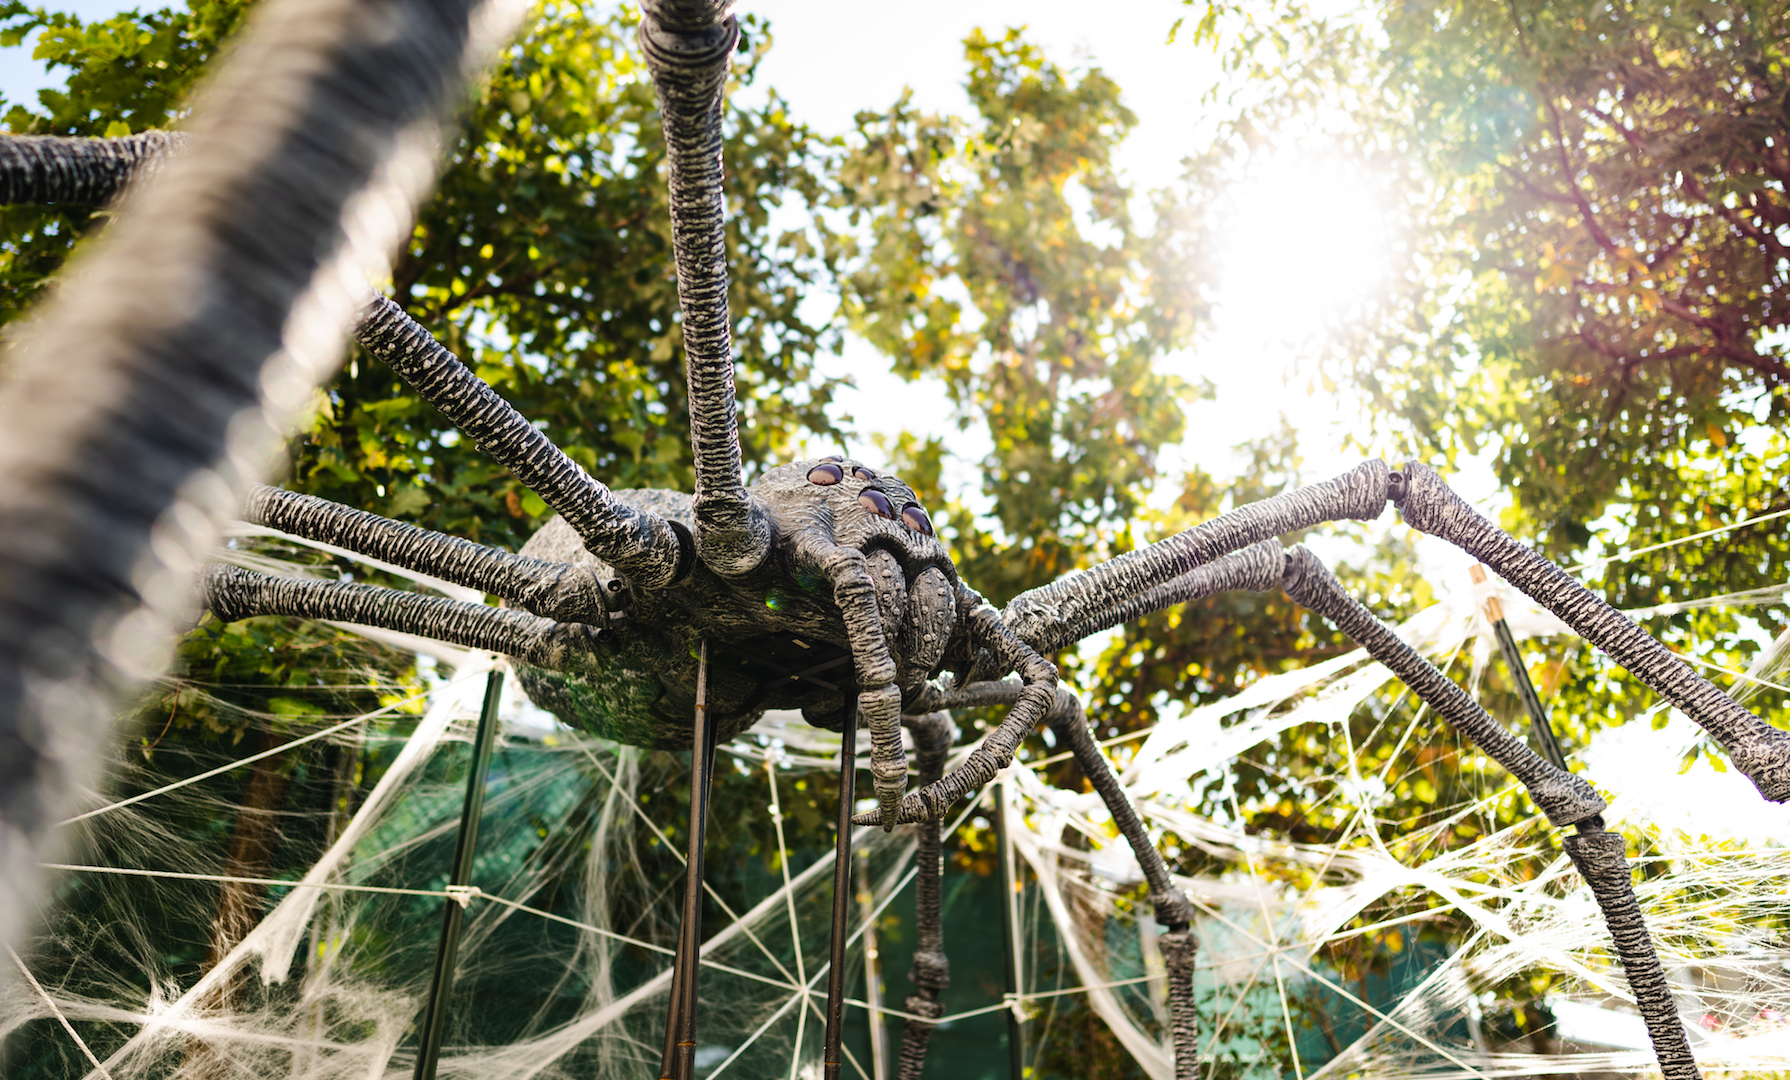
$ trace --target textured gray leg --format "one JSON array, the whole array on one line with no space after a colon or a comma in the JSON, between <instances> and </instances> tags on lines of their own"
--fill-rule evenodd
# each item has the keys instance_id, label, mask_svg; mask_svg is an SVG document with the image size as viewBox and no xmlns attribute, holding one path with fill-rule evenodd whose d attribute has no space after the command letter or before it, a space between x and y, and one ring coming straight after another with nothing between
<instances>
[{"instance_id":1,"label":"textured gray leg","mask_svg":"<svg viewBox=\"0 0 1790 1080\"><path fill-rule=\"evenodd\" d=\"M1330 621L1395 674L1447 722L1523 783L1534 801L1555 826L1565 827L1598 815L1608 806L1584 778L1556 769L1509 732L1451 680L1407 645L1344 590L1326 566L1301 544L1286 553L1283 586L1288 597Z\"/></svg>"},{"instance_id":2,"label":"textured gray leg","mask_svg":"<svg viewBox=\"0 0 1790 1080\"><path fill-rule=\"evenodd\" d=\"M1166 864L1089 730L1083 703L1076 695L1059 685L1055 704L1047 718L1061 745L1067 745L1133 851L1148 883L1156 920L1169 930L1159 939L1169 979L1170 1025L1177 1080L1192 1080L1198 1073L1198 1018L1193 1003L1193 969L1198 940L1193 928L1194 908L1183 892L1174 884Z\"/></svg>"},{"instance_id":3,"label":"textured gray leg","mask_svg":"<svg viewBox=\"0 0 1790 1080\"><path fill-rule=\"evenodd\" d=\"M907 762L900 736L902 706L900 689L895 682L898 672L885 635L885 617L867 555L857 549L839 546L819 530L794 537L798 567L833 584L833 597L843 619L858 684L858 717L871 734L872 772L876 795L891 829L906 786ZM892 599L894 595L906 596L904 587L882 590Z\"/></svg>"},{"instance_id":4,"label":"textured gray leg","mask_svg":"<svg viewBox=\"0 0 1790 1080\"><path fill-rule=\"evenodd\" d=\"M276 615L354 623L414 634L477 650L506 654L543 668L566 671L599 647L596 629L582 624L557 622L519 611L355 583L273 577L231 566L208 565L201 581L204 604L224 623L259 615Z\"/></svg>"},{"instance_id":5,"label":"textured gray leg","mask_svg":"<svg viewBox=\"0 0 1790 1080\"><path fill-rule=\"evenodd\" d=\"M1141 597L1203 565L1255 543L1318 524L1346 518L1372 520L1382 513L1387 503L1389 469L1376 458L1334 479L1241 507L1161 541L1017 596L1002 613L1007 623L1025 642L1048 640L1061 627L1078 627L1129 598Z\"/></svg>"},{"instance_id":6,"label":"textured gray leg","mask_svg":"<svg viewBox=\"0 0 1790 1080\"><path fill-rule=\"evenodd\" d=\"M1632 887L1631 871L1624 854L1625 842L1620 834L1605 831L1601 818L1593 818L1578 825L1578 834L1562 838L1564 847L1584 879L1588 882L1609 926L1625 976L1645 1022L1665 1080L1698 1080L1702 1076L1694 1061L1681 1020Z\"/></svg>"},{"instance_id":7,"label":"textured gray leg","mask_svg":"<svg viewBox=\"0 0 1790 1080\"><path fill-rule=\"evenodd\" d=\"M1561 772L1503 729L1454 683L1414 652L1345 591L1322 563L1300 545L1287 554L1284 588L1291 598L1328 619L1402 679L1417 695L1525 784L1532 798L1556 826L1576 825L1580 833L1562 840L1570 856L1593 889L1651 1035L1662 1070L1672 1080L1698 1076L1684 1032L1632 890L1621 837L1603 831L1603 801L1582 778Z\"/></svg>"},{"instance_id":8,"label":"textured gray leg","mask_svg":"<svg viewBox=\"0 0 1790 1080\"><path fill-rule=\"evenodd\" d=\"M601 599L602 585L587 567L519 555L392 520L316 497L256 484L245 503L244 518L251 523L348 550L499 597L527 611L557 621L603 625L608 618Z\"/></svg>"},{"instance_id":9,"label":"textured gray leg","mask_svg":"<svg viewBox=\"0 0 1790 1080\"><path fill-rule=\"evenodd\" d=\"M355 338L500 463L569 522L591 552L644 588L663 588L687 574L691 563L676 529L665 520L627 505L590 475L391 300L377 296L367 304L355 329Z\"/></svg>"},{"instance_id":10,"label":"textured gray leg","mask_svg":"<svg viewBox=\"0 0 1790 1080\"><path fill-rule=\"evenodd\" d=\"M910 1014L935 1020L945 1011L937 997L949 984L949 964L944 948L942 928L942 864L941 825L937 820L917 823L918 843L916 858L916 946L909 976L917 991L906 998L903 1009ZM948 713L935 712L922 716L904 716L902 722L913 732L920 785L925 786L940 779L955 734ZM920 1080L934 1023L910 1019L904 1024L898 1074L899 1080Z\"/></svg>"},{"instance_id":11,"label":"textured gray leg","mask_svg":"<svg viewBox=\"0 0 1790 1080\"><path fill-rule=\"evenodd\" d=\"M1269 539L1214 560L1135 597L1128 597L1101 609L1089 610L1073 624L1052 623L1036 618L1026 620L1032 635L1024 640L1044 656L1052 654L1095 633L1176 605L1231 590L1266 591L1279 586L1285 553L1278 541Z\"/></svg>"},{"instance_id":12,"label":"textured gray leg","mask_svg":"<svg viewBox=\"0 0 1790 1080\"><path fill-rule=\"evenodd\" d=\"M1790 733L1770 726L1706 681L1659 643L1544 557L1523 546L1463 502L1432 469L1411 462L1395 484L1392 495L1407 525L1443 538L1478 558L1688 715L1721 742L1735 766L1748 776L1766 799L1776 802L1790 801Z\"/></svg>"},{"instance_id":13,"label":"textured gray leg","mask_svg":"<svg viewBox=\"0 0 1790 1080\"><path fill-rule=\"evenodd\" d=\"M166 131L147 131L121 138L73 138L54 136L0 135L0 204L79 204L95 206L106 204L138 173L151 174L168 153L186 144L185 135Z\"/></svg>"},{"instance_id":14,"label":"textured gray leg","mask_svg":"<svg viewBox=\"0 0 1790 1080\"><path fill-rule=\"evenodd\" d=\"M523 8L468 0L271 0L258 6L193 109L192 150L169 161L157 183L136 187L119 218L81 257L11 350L0 406L0 716L0 940L14 940L34 904L53 824L92 773L105 732L150 672L160 669L195 607L191 582L224 521L234 515L246 485L266 470L288 425L335 366L355 300L346 283L354 270L384 258L405 235L419 177L464 77L512 25L498 16Z\"/></svg>"},{"instance_id":15,"label":"textured gray leg","mask_svg":"<svg viewBox=\"0 0 1790 1080\"><path fill-rule=\"evenodd\" d=\"M726 0L644 0L639 36L661 105L666 143L674 251L684 339L696 476L694 505L697 551L706 566L724 576L738 576L756 568L769 552L771 529L767 515L754 504L742 481L742 459L737 426L722 184L722 103L729 61L738 39L738 27Z\"/></svg>"},{"instance_id":16,"label":"textured gray leg","mask_svg":"<svg viewBox=\"0 0 1790 1080\"><path fill-rule=\"evenodd\" d=\"M1027 732L1043 719L1055 699L1057 669L1009 631L998 613L975 593L959 583L960 620L964 621L972 648L987 648L1001 672L1017 671L1020 679L1013 706L1000 725L954 770L939 780L908 794L900 801L898 823L940 819L953 802L992 780L997 772L1011 763L1015 751ZM875 825L889 821L885 810L880 809L853 817L854 824ZM936 691L925 695L928 709L939 707L934 703L945 695ZM1008 683L993 683L994 692L1005 694Z\"/></svg>"}]
</instances>

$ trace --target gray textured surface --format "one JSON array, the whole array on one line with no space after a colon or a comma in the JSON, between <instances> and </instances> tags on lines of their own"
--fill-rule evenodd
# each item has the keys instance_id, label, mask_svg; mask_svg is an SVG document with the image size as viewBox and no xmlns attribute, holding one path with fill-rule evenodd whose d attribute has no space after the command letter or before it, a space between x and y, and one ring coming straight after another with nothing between
<instances>
[{"instance_id":1,"label":"gray textured surface","mask_svg":"<svg viewBox=\"0 0 1790 1080\"><path fill-rule=\"evenodd\" d=\"M276 577L234 567L210 565L201 580L205 604L220 620L228 622L255 615L279 615L346 622L400 631L478 650L506 654L536 666L560 670L575 670L596 652L595 629L582 624L558 622L524 612L357 583Z\"/></svg>"},{"instance_id":2,"label":"gray textured surface","mask_svg":"<svg viewBox=\"0 0 1790 1080\"><path fill-rule=\"evenodd\" d=\"M1198 1053L1198 1015L1193 982L1198 942L1190 929L1163 934L1157 939L1167 971L1171 1043L1175 1050L1174 1063L1176 1080L1196 1080L1200 1075Z\"/></svg>"},{"instance_id":3,"label":"gray textured surface","mask_svg":"<svg viewBox=\"0 0 1790 1080\"><path fill-rule=\"evenodd\" d=\"M916 881L916 940L913 961L908 977L916 990L904 1000L904 1010L916 1016L938 1019L945 1012L938 995L950 984L948 959L945 952L942 917L942 868L941 824L937 821L917 822ZM947 712L932 712L921 716L905 716L902 723L913 732L919 783L923 786L939 780L956 733ZM904 1022L898 1069L899 1080L921 1080L933 1024L914 1020Z\"/></svg>"},{"instance_id":4,"label":"gray textured surface","mask_svg":"<svg viewBox=\"0 0 1790 1080\"><path fill-rule=\"evenodd\" d=\"M633 509L590 475L391 300L375 296L364 309L355 327L355 338L439 410L481 449L505 466L567 521L595 554L645 587L669 585L686 566L679 537L663 519Z\"/></svg>"},{"instance_id":5,"label":"gray textured surface","mask_svg":"<svg viewBox=\"0 0 1790 1080\"><path fill-rule=\"evenodd\" d=\"M1049 640L1061 632L1056 628L1089 625L1103 613L1132 598L1145 595L1218 558L1257 543L1326 522L1345 519L1373 520L1382 514L1387 503L1389 469L1377 458L1333 479L1238 508L1161 541L1017 596L1002 612L1007 623L1023 640Z\"/></svg>"},{"instance_id":6,"label":"gray textured surface","mask_svg":"<svg viewBox=\"0 0 1790 1080\"><path fill-rule=\"evenodd\" d=\"M602 626L609 620L602 599L604 583L588 566L530 558L356 510L316 497L256 484L244 505L243 520L352 551L505 599L527 611L554 620Z\"/></svg>"},{"instance_id":7,"label":"gray textured surface","mask_svg":"<svg viewBox=\"0 0 1790 1080\"><path fill-rule=\"evenodd\" d=\"M1695 1080L1701 1076L1689 1048L1688 1039L1633 890L1630 867L1624 855L1625 842L1619 834L1604 831L1600 818L1581 825L1578 834L1562 837L1563 846L1591 888L1611 932L1623 972L1646 1024L1664 1080Z\"/></svg>"},{"instance_id":8,"label":"gray textured surface","mask_svg":"<svg viewBox=\"0 0 1790 1080\"><path fill-rule=\"evenodd\" d=\"M342 273L354 263L380 260L401 237L429 165L427 150L476 53L494 43L472 35L483 5L471 0L273 0L256 8L227 65L193 108L192 150L167 162L154 183L135 187L119 217L19 338L0 397L0 940L14 940L36 894L51 827L88 779L104 732L144 679L161 670L194 605L192 576L247 484L266 468L289 424L337 362L354 299Z\"/></svg>"},{"instance_id":9,"label":"gray textured surface","mask_svg":"<svg viewBox=\"0 0 1790 1080\"><path fill-rule=\"evenodd\" d=\"M1301 544L1288 551L1282 585L1289 597L1330 621L1400 678L1424 703L1523 783L1535 803L1556 827L1570 825L1599 815L1608 806L1586 780L1553 767L1503 727L1457 685L1407 645L1344 590L1325 565Z\"/></svg>"},{"instance_id":10,"label":"gray textured surface","mask_svg":"<svg viewBox=\"0 0 1790 1080\"><path fill-rule=\"evenodd\" d=\"M1404 469L1399 509L1407 525L1443 538L1468 552L1562 620L1713 735L1723 745L1734 765L1747 775L1765 798L1775 802L1790 800L1790 733L1771 727L1709 683L1621 613L1610 607L1548 560L1517 542L1460 499L1433 470L1414 462Z\"/></svg>"},{"instance_id":11,"label":"gray textured surface","mask_svg":"<svg viewBox=\"0 0 1790 1080\"><path fill-rule=\"evenodd\" d=\"M729 4L674 0L644 0L639 36L661 107L666 148L674 254L681 314L695 467L696 545L702 559L714 572L733 577L754 570L767 555L771 541L769 520L744 489L736 413L723 195L722 101L730 58L740 34Z\"/></svg>"},{"instance_id":12,"label":"gray textured surface","mask_svg":"<svg viewBox=\"0 0 1790 1080\"><path fill-rule=\"evenodd\" d=\"M169 151L186 143L184 134L165 131L147 131L121 138L99 139L0 134L0 204L77 204L97 206L108 202L140 172L147 181Z\"/></svg>"}]
</instances>

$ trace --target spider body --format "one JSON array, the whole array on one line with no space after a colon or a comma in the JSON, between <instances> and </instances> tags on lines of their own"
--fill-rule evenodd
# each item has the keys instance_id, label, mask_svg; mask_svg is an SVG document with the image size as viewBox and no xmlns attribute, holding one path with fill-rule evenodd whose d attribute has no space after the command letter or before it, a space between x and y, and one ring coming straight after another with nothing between
<instances>
[{"instance_id":1,"label":"spider body","mask_svg":"<svg viewBox=\"0 0 1790 1080\"><path fill-rule=\"evenodd\" d=\"M768 470L749 492L767 512L773 539L763 563L744 575L726 578L694 558L685 577L664 588L639 588L587 549L566 519L554 518L526 543L522 555L579 568L563 580L580 595L560 593L534 609L579 610L602 619L610 632L557 668L520 662L517 676L531 700L571 726L630 745L669 750L689 747L701 641L711 644L707 696L720 739L731 738L771 709L799 710L815 725L837 731L860 687L852 661L850 632L829 580L828 565L862 566L875 590L880 635L889 649L906 704L947 665L963 671L971 657L957 607L974 596L960 589L954 566L911 489L898 479L850 459L828 458L796 462ZM644 489L614 492L622 502L694 532L694 498L682 492Z\"/></svg>"}]
</instances>

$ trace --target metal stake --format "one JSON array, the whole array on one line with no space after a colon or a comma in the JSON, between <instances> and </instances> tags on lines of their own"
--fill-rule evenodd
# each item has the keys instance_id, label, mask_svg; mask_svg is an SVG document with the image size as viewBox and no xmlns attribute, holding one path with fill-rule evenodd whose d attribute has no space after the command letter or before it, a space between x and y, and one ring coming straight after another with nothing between
<instances>
[{"instance_id":1,"label":"metal stake","mask_svg":"<svg viewBox=\"0 0 1790 1080\"><path fill-rule=\"evenodd\" d=\"M497 724L496 719L501 700L504 677L502 669L493 669L488 675L449 878L450 889L469 885L486 782L486 776ZM427 1005L419 1032L419 1048L414 1074L415 1080L434 1080L445 1026L447 1000L452 988L457 950L463 925L464 909L458 899L445 900L442 926Z\"/></svg>"},{"instance_id":2,"label":"metal stake","mask_svg":"<svg viewBox=\"0 0 1790 1080\"><path fill-rule=\"evenodd\" d=\"M708 646L705 640L700 644L698 674L693 722L692 770L685 892L675 961L660 1080L693 1080L698 977L700 957L703 880L703 850L716 745L716 730L709 715L707 700Z\"/></svg>"},{"instance_id":3,"label":"metal stake","mask_svg":"<svg viewBox=\"0 0 1790 1080\"><path fill-rule=\"evenodd\" d=\"M851 898L851 820L855 798L856 739L858 719L855 705L849 711L842 735L840 758L838 822L826 1014L823 1048L823 1080L838 1080L841 1071L848 905Z\"/></svg>"},{"instance_id":4,"label":"metal stake","mask_svg":"<svg viewBox=\"0 0 1790 1080\"><path fill-rule=\"evenodd\" d=\"M1538 752L1559 770L1568 771L1564 755L1547 713L1531 681L1514 638L1503 615L1500 604L1495 596L1487 596L1484 611L1493 628L1494 634L1514 684L1530 718ZM1487 576L1483 566L1476 564L1469 571L1475 585L1484 583Z\"/></svg>"},{"instance_id":5,"label":"metal stake","mask_svg":"<svg viewBox=\"0 0 1790 1080\"><path fill-rule=\"evenodd\" d=\"M1016 869L1014 865L1008 817L1007 781L998 779L992 787L995 803L994 819L1001 876L1004 974L1005 991L1009 1007L1006 1011L1010 1080L1023 1080L1025 1054L1023 1025L1018 997L1022 983L1017 905Z\"/></svg>"}]
</instances>

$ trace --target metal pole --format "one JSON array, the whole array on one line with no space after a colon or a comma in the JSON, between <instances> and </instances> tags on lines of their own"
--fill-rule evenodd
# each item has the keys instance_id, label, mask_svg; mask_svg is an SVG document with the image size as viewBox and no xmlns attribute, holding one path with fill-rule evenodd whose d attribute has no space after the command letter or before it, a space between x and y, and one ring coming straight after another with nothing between
<instances>
[{"instance_id":1,"label":"metal pole","mask_svg":"<svg viewBox=\"0 0 1790 1080\"><path fill-rule=\"evenodd\" d=\"M1500 603L1495 596L1486 596L1484 611L1493 628L1494 634L1513 682L1530 718L1537 751L1559 770L1568 771L1563 752L1545 708L1530 679L1516 642L1503 615ZM1488 579L1484 567L1476 564L1469 571L1475 585L1482 584Z\"/></svg>"},{"instance_id":2,"label":"metal pole","mask_svg":"<svg viewBox=\"0 0 1790 1080\"><path fill-rule=\"evenodd\" d=\"M872 1065L871 1080L888 1080L888 1032L882 1008L882 986L879 951L874 918L874 897L870 880L867 853L860 851L856 870L858 882L857 897L860 915L864 922L865 979L866 1001L871 1007L867 1014L870 1036Z\"/></svg>"},{"instance_id":3,"label":"metal pole","mask_svg":"<svg viewBox=\"0 0 1790 1080\"><path fill-rule=\"evenodd\" d=\"M449 878L449 887L463 887L469 883L486 784L486 776L497 725L496 721L504 680L503 670L494 668L488 675ZM465 911L458 899L445 900L442 926L427 1005L419 1032L419 1048L414 1074L415 1080L435 1080L441 1041L445 1031L446 1003L452 987L456 957Z\"/></svg>"},{"instance_id":4,"label":"metal pole","mask_svg":"<svg viewBox=\"0 0 1790 1080\"><path fill-rule=\"evenodd\" d=\"M705 640L699 646L699 662L693 725L691 792L685 892L671 990L661 1080L693 1080L703 885L703 853L717 733L709 715L707 700L708 647Z\"/></svg>"},{"instance_id":5,"label":"metal pole","mask_svg":"<svg viewBox=\"0 0 1790 1080\"><path fill-rule=\"evenodd\" d=\"M850 880L852 816L855 799L856 740L858 719L855 705L849 709L842 735L838 792L838 824L826 1014L823 1048L823 1080L839 1080L841 1073L843 1022L848 905L851 897Z\"/></svg>"},{"instance_id":6,"label":"metal pole","mask_svg":"<svg viewBox=\"0 0 1790 1080\"><path fill-rule=\"evenodd\" d=\"M1002 894L1001 907L1004 981L1008 1007L1006 1011L1007 1023L1009 1069L1011 1080L1023 1080L1025 1055L1024 1031L1018 998L1023 984L1017 910L1018 893L1008 817L1007 783L1003 778L991 785L996 807L994 813Z\"/></svg>"}]
</instances>

